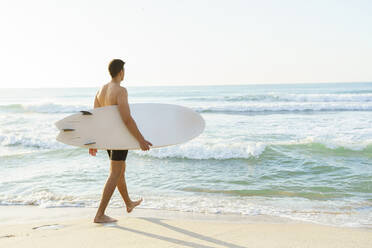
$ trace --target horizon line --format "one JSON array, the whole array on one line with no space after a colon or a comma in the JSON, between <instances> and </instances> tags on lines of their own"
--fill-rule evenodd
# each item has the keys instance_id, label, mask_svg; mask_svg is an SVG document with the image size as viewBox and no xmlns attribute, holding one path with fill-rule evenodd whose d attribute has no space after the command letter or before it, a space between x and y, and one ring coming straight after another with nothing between
<instances>
[{"instance_id":1,"label":"horizon line","mask_svg":"<svg viewBox=\"0 0 372 248\"><path fill-rule=\"evenodd\" d=\"M334 81L328 82L324 81L320 82L273 82L251 83L241 83L225 84L227 83L219 84L145 84L131 85L127 85L127 83L121 84L121 86L134 87L156 87L173 86L171 87L198 86L202 87L205 86L233 86L256 85L293 85L316 84L342 84L361 83L359 84L368 83L372 83L372 79L371 81L337 81L339 82ZM78 85L80 86L64 86L48 87L43 86L29 87L1 87L0 85L0 89L47 89L70 88L95 88L100 87L103 85L93 86L84 86Z\"/></svg>"}]
</instances>

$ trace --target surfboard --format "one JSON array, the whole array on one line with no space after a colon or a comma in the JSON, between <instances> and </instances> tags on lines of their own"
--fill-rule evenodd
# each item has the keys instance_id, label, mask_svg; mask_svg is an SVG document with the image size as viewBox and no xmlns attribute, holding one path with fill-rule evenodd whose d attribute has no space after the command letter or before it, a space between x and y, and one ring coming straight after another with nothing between
<instances>
[{"instance_id":1,"label":"surfboard","mask_svg":"<svg viewBox=\"0 0 372 248\"><path fill-rule=\"evenodd\" d=\"M117 105L110 105L112 106L101 107L89 110L84 110L66 117L56 122L55 125L60 131L56 139L60 142L74 146L88 148L126 150L132 150L141 149L138 142L125 125L121 118ZM156 148L179 144L186 142L200 135L205 130L205 122L202 116L190 108L178 105L158 103L135 103L129 105L132 117L135 121L138 128L146 140L152 143L151 148Z\"/></svg>"}]
</instances>

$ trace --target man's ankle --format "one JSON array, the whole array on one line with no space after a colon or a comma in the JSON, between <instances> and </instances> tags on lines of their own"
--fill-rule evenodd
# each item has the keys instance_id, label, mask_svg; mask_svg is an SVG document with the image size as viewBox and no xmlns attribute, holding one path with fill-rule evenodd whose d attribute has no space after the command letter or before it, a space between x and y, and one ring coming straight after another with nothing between
<instances>
[{"instance_id":1,"label":"man's ankle","mask_svg":"<svg viewBox=\"0 0 372 248\"><path fill-rule=\"evenodd\" d=\"M96 213L96 217L100 217L104 215L104 213L98 212Z\"/></svg>"}]
</instances>

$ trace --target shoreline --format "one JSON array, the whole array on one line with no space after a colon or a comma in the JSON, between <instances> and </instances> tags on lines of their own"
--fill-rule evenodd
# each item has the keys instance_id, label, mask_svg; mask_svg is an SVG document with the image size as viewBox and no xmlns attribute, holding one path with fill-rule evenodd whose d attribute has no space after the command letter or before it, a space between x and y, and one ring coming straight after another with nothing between
<instances>
[{"instance_id":1,"label":"shoreline","mask_svg":"<svg viewBox=\"0 0 372 248\"><path fill-rule=\"evenodd\" d=\"M307 223L306 221L296 220L284 217L271 216L267 215L256 215L252 216L233 214L221 214L207 213L185 212L174 210L169 210L151 209L138 207L128 214L124 208L112 207L107 207L106 214L114 218L121 218L132 217L136 218L149 217L156 217L173 220L193 220L210 222L245 223ZM2 205L0 208L0 225L6 225L32 223L43 221L50 221L54 220L59 221L69 220L83 217L93 219L95 215L97 208L91 207L50 207L46 208L37 206L25 205Z\"/></svg>"},{"instance_id":2,"label":"shoreline","mask_svg":"<svg viewBox=\"0 0 372 248\"><path fill-rule=\"evenodd\" d=\"M249 223L270 223L274 224L293 223L298 223L311 224L329 227L357 229L372 231L372 227L368 226L340 226L333 224L320 223L315 221L299 219L289 217L277 216L265 214L247 215L232 213L217 213L189 212L184 211L149 208L141 208L141 206L137 207L129 215L123 207L112 207L108 206L106 210L106 214L114 218L120 218L133 217L137 218L146 217L159 217L167 219L180 220L193 220L215 222ZM94 219L97 208L95 207L60 206L54 207L41 207L38 205L0 205L0 225L21 224L36 222L43 220L48 221L53 220L62 221L66 219L69 220L79 218L81 217Z\"/></svg>"},{"instance_id":3,"label":"shoreline","mask_svg":"<svg viewBox=\"0 0 372 248\"><path fill-rule=\"evenodd\" d=\"M102 224L92 223L97 208L74 208L70 207L58 208L41 208L37 206L0 206L0 244L4 247L105 247L116 247L124 245L131 247L231 247L239 248L244 247L372 247L372 229L366 228L344 227L335 227L278 217L260 215L256 216L244 216L224 214L213 214L189 213L174 211L146 209L135 209L129 214L122 208L107 208L106 214L119 220L115 223Z\"/></svg>"}]
</instances>

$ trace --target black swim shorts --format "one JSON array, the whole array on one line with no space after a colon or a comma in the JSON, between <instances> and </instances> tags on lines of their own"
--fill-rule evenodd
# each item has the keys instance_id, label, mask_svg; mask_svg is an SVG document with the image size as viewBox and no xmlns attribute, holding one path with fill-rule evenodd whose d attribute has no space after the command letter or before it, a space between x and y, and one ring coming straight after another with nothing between
<instances>
[{"instance_id":1,"label":"black swim shorts","mask_svg":"<svg viewBox=\"0 0 372 248\"><path fill-rule=\"evenodd\" d=\"M128 150L107 150L110 160L115 161L125 161L128 153Z\"/></svg>"}]
</instances>

